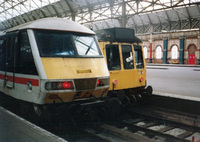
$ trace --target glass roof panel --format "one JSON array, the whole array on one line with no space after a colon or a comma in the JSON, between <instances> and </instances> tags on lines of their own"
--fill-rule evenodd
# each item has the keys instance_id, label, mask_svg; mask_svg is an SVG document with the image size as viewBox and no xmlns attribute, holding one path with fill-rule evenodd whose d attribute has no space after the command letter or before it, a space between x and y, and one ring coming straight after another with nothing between
<instances>
[{"instance_id":1,"label":"glass roof panel","mask_svg":"<svg viewBox=\"0 0 200 142\"><path fill-rule=\"evenodd\" d=\"M3 0L3 2L0 2L0 22L3 21L4 21L17 16L34 10L45 6L56 2L60 0Z\"/></svg>"}]
</instances>

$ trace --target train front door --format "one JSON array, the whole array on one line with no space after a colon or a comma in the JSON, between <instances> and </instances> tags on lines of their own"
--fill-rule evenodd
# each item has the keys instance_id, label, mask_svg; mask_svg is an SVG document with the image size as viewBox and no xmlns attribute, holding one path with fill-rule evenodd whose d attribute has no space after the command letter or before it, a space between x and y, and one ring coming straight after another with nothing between
<instances>
[{"instance_id":1,"label":"train front door","mask_svg":"<svg viewBox=\"0 0 200 142\"><path fill-rule=\"evenodd\" d=\"M14 58L15 60L14 52L17 40L17 35L16 33L12 34L14 33L10 34L6 37L5 43L6 41L5 46L5 50L6 54L5 61L5 76L4 74L5 78L4 78L5 80L4 85L5 89L10 90L14 89L15 75L15 71L14 66L15 68L14 64L15 62Z\"/></svg>"},{"instance_id":2,"label":"train front door","mask_svg":"<svg viewBox=\"0 0 200 142\"><path fill-rule=\"evenodd\" d=\"M188 60L188 64L190 65L194 65L195 63L195 55L189 55Z\"/></svg>"}]
</instances>

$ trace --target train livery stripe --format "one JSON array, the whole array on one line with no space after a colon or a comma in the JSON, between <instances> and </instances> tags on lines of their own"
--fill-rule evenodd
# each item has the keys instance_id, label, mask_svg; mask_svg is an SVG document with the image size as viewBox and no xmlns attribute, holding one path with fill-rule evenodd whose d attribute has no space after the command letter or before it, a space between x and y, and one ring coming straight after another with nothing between
<instances>
[{"instance_id":1,"label":"train livery stripe","mask_svg":"<svg viewBox=\"0 0 200 142\"><path fill-rule=\"evenodd\" d=\"M37 79L26 78L20 77L15 77L14 83L15 82L16 83L23 84L27 85L27 82L32 82L32 86L39 86L39 80ZM9 81L13 82L13 76L11 76L7 75L8 79L8 81ZM0 74L0 79L4 79L3 80L5 79L5 75L4 74Z\"/></svg>"}]
</instances>

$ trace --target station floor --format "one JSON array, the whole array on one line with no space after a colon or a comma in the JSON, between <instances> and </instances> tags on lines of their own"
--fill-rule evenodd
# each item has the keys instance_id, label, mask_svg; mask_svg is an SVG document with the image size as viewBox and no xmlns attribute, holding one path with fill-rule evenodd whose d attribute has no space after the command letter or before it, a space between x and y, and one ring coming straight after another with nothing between
<instances>
[{"instance_id":1,"label":"station floor","mask_svg":"<svg viewBox=\"0 0 200 142\"><path fill-rule=\"evenodd\" d=\"M60 138L53 134L31 123L7 110L1 107L0 108L0 142L66 142L64 139Z\"/></svg>"},{"instance_id":2,"label":"station floor","mask_svg":"<svg viewBox=\"0 0 200 142\"><path fill-rule=\"evenodd\" d=\"M156 95L178 98L195 101L199 101L200 103L200 65L193 65L195 66L189 65L182 65L176 64L178 65L170 64L147 64L147 84L152 86L153 88L153 93Z\"/></svg>"}]
</instances>

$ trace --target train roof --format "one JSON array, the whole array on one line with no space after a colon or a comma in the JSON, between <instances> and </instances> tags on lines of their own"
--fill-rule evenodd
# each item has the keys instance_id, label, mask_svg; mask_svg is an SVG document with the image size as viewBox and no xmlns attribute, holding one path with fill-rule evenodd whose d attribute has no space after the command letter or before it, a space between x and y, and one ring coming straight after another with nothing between
<instances>
[{"instance_id":1,"label":"train roof","mask_svg":"<svg viewBox=\"0 0 200 142\"><path fill-rule=\"evenodd\" d=\"M75 22L66 19L54 17L52 18L45 18L33 21L19 25L15 27L9 29L4 32L9 32L21 30L26 29L38 29L51 30L66 31L75 32L91 34L95 34L95 33L86 27Z\"/></svg>"},{"instance_id":2,"label":"train roof","mask_svg":"<svg viewBox=\"0 0 200 142\"><path fill-rule=\"evenodd\" d=\"M103 41L116 42L122 42L133 43L137 42L138 43L142 43L142 42L139 38L138 39L135 35L134 29L128 28L122 28L114 27L116 28L111 28L99 30L95 31L97 35L99 41Z\"/></svg>"}]
</instances>

